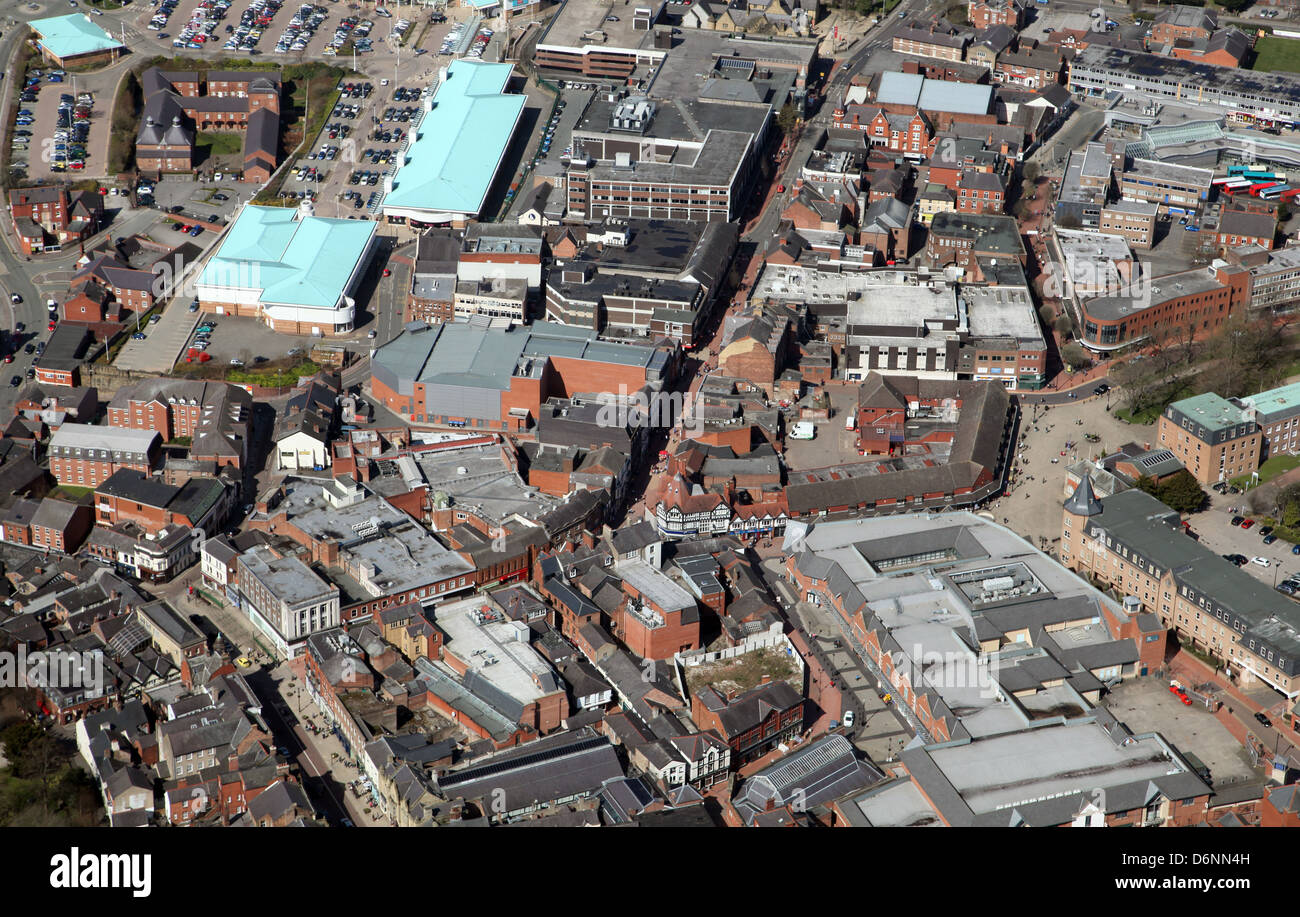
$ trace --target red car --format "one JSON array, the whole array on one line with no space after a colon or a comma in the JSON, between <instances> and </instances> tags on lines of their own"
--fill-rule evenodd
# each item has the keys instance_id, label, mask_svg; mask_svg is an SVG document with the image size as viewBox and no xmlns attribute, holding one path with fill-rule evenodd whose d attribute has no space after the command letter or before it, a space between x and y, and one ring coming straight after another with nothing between
<instances>
[{"instance_id":1,"label":"red car","mask_svg":"<svg viewBox=\"0 0 1300 917\"><path fill-rule=\"evenodd\" d=\"M1189 697L1184 693L1180 693L1179 696L1183 704L1189 706L1193 703L1190 697Z\"/></svg>"},{"instance_id":2,"label":"red car","mask_svg":"<svg viewBox=\"0 0 1300 917\"><path fill-rule=\"evenodd\" d=\"M391 276L391 270L387 268L385 268L382 273L384 277L388 277Z\"/></svg>"},{"instance_id":3,"label":"red car","mask_svg":"<svg viewBox=\"0 0 1300 917\"><path fill-rule=\"evenodd\" d=\"M1255 520L1251 519L1245 519L1240 526L1244 529L1249 529L1255 525Z\"/></svg>"}]
</instances>

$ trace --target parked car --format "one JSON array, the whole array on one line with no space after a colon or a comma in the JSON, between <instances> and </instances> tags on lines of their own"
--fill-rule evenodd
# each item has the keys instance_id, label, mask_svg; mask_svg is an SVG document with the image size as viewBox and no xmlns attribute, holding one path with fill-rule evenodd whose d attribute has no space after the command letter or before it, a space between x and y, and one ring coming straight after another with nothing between
<instances>
[{"instance_id":1,"label":"parked car","mask_svg":"<svg viewBox=\"0 0 1300 917\"><path fill-rule=\"evenodd\" d=\"M1262 712L1258 712L1254 714L1255 720L1265 727L1271 727L1272 725L1271 720Z\"/></svg>"},{"instance_id":2,"label":"parked car","mask_svg":"<svg viewBox=\"0 0 1300 917\"><path fill-rule=\"evenodd\" d=\"M1271 565L1270 561L1266 558L1257 556L1251 559L1251 563L1266 568Z\"/></svg>"},{"instance_id":3,"label":"parked car","mask_svg":"<svg viewBox=\"0 0 1300 917\"><path fill-rule=\"evenodd\" d=\"M1231 525L1236 526L1241 526L1245 520L1243 516L1238 515L1232 517L1231 521Z\"/></svg>"}]
</instances>

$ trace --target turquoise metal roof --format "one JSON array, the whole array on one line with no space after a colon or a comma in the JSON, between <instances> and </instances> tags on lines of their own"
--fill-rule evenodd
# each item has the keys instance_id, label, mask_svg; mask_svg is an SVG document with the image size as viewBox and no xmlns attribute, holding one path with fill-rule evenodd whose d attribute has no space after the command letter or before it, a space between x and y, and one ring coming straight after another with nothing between
<instances>
[{"instance_id":1,"label":"turquoise metal roof","mask_svg":"<svg viewBox=\"0 0 1300 917\"><path fill-rule=\"evenodd\" d=\"M385 196L384 207L419 209L478 215L505 150L511 139L525 103L525 96L503 94L513 69L512 65L468 60L453 61L433 98L433 109L423 117L402 165L393 177L392 190Z\"/></svg>"},{"instance_id":2,"label":"turquoise metal roof","mask_svg":"<svg viewBox=\"0 0 1300 917\"><path fill-rule=\"evenodd\" d=\"M30 21L30 27L40 35L40 44L57 57L64 58L123 47L123 45L102 28L90 21L89 16L82 14L72 14L64 16L52 17Z\"/></svg>"},{"instance_id":3,"label":"turquoise metal roof","mask_svg":"<svg viewBox=\"0 0 1300 917\"><path fill-rule=\"evenodd\" d=\"M299 217L299 211L293 208L250 206L245 207L200 275L199 284L260 289L259 301L265 305L297 305L332 309L338 305L348 282L378 228L374 221L332 219L314 216Z\"/></svg>"}]
</instances>

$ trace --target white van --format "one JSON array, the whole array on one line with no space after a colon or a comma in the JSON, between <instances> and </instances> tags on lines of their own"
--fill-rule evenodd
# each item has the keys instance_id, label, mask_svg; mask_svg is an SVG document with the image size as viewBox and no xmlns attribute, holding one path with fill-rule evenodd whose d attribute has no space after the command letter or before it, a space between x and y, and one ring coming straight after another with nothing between
<instances>
[{"instance_id":1,"label":"white van","mask_svg":"<svg viewBox=\"0 0 1300 917\"><path fill-rule=\"evenodd\" d=\"M845 427L846 431L854 431L856 428L856 413L849 413L846 418Z\"/></svg>"},{"instance_id":2,"label":"white van","mask_svg":"<svg viewBox=\"0 0 1300 917\"><path fill-rule=\"evenodd\" d=\"M789 434L789 438L799 440L810 440L814 439L815 433L815 427L813 423L808 421L801 421L794 424Z\"/></svg>"}]
</instances>

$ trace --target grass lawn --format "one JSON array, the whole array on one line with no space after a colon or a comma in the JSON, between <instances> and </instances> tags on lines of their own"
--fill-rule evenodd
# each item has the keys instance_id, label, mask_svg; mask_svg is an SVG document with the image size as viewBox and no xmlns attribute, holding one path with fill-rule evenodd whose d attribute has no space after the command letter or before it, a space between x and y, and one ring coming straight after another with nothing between
<instances>
[{"instance_id":1,"label":"grass lawn","mask_svg":"<svg viewBox=\"0 0 1300 917\"><path fill-rule=\"evenodd\" d=\"M50 495L59 498L63 498L75 502L80 498L94 493L94 487L82 487L71 485L60 485L52 490Z\"/></svg>"},{"instance_id":2,"label":"grass lawn","mask_svg":"<svg viewBox=\"0 0 1300 917\"><path fill-rule=\"evenodd\" d=\"M209 156L222 155L233 155L241 153L243 148L243 136L236 132L226 132L199 132L196 141L196 147L206 147Z\"/></svg>"},{"instance_id":3,"label":"grass lawn","mask_svg":"<svg viewBox=\"0 0 1300 917\"><path fill-rule=\"evenodd\" d=\"M1163 405L1151 405L1135 414L1126 408L1119 408L1114 411L1115 416L1126 423L1144 425L1154 423L1163 411Z\"/></svg>"},{"instance_id":4,"label":"grass lawn","mask_svg":"<svg viewBox=\"0 0 1300 917\"><path fill-rule=\"evenodd\" d=\"M1281 373L1281 380L1285 380L1296 376L1300 376L1300 358L1282 368Z\"/></svg>"},{"instance_id":5,"label":"grass lawn","mask_svg":"<svg viewBox=\"0 0 1300 917\"><path fill-rule=\"evenodd\" d=\"M1265 72L1279 71L1286 72L1300 72L1300 40L1283 38L1272 35L1264 35L1259 38L1255 47L1256 59L1252 69L1256 71Z\"/></svg>"},{"instance_id":6,"label":"grass lawn","mask_svg":"<svg viewBox=\"0 0 1300 917\"><path fill-rule=\"evenodd\" d=\"M1260 466L1258 484L1262 484L1300 465L1300 456L1282 454L1271 457ZM1251 479L1248 474L1231 479L1230 483L1243 488Z\"/></svg>"}]
</instances>

